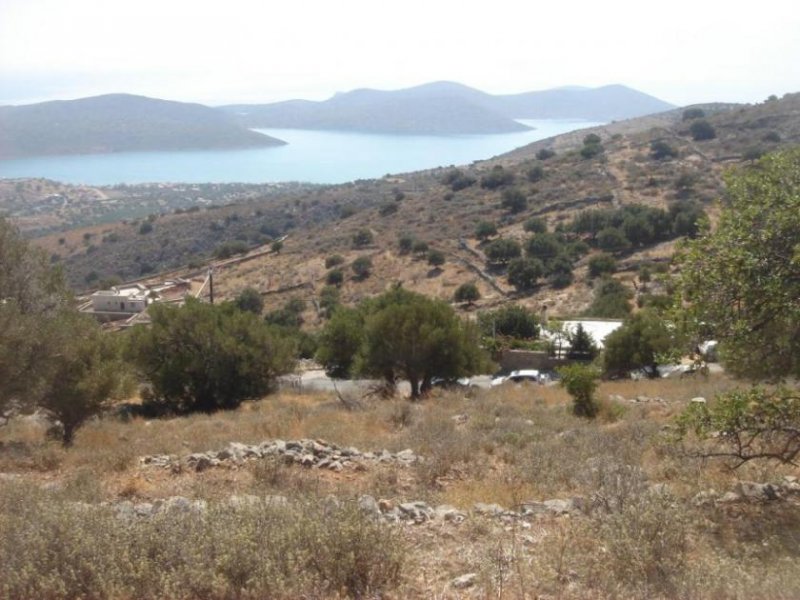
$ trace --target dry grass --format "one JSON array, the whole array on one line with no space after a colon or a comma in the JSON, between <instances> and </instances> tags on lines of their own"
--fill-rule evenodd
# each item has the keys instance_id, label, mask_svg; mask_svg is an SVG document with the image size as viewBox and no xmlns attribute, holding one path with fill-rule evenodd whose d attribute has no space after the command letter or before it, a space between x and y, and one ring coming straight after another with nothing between
<instances>
[{"instance_id":1,"label":"dry grass","mask_svg":"<svg viewBox=\"0 0 800 600\"><path fill-rule=\"evenodd\" d=\"M77 528L62 503L128 499L140 501L176 495L206 499L221 506L230 494L285 495L323 507L331 494L346 504L363 493L395 502L421 499L432 504L448 503L468 512L476 501L512 507L526 501L581 496L594 508L586 517L548 517L523 524L473 516L461 525L435 523L392 530L409 550L401 577L385 584L400 598L460 597L448 582L457 575L476 571L479 583L469 593L500 599L547 597L578 598L697 598L798 597L800 589L790 567L798 561L800 510L792 501L764 506L748 505L695 507L690 500L700 490L728 491L738 480L773 481L793 470L768 464L749 465L733 473L720 463L704 463L687 458L665 428L692 396L710 397L737 384L724 376L693 379L603 383L598 392L607 418L588 423L571 415L568 396L558 387L506 386L466 397L456 392L439 393L416 405L400 399L373 402L364 411L346 412L331 396L281 393L231 412L152 421L105 419L80 430L74 448L65 452L53 442L43 442L41 426L18 421L1 430L0 471L17 473L26 491L49 501L36 504L41 524L63 520ZM411 448L426 459L414 467L370 466L364 471L326 472L265 460L195 473L139 468L136 459L146 453L180 454L223 447L230 441L252 442L303 437L320 438L366 450ZM249 597L258 590L271 597L304 593L307 580L265 593L266 580L279 574L256 569L259 575L233 596L229 583L220 583L217 597ZM8 502L0 516L0 529L24 533ZM229 523L247 546L254 526L248 519ZM92 597L131 597L123 587L95 588ZM23 554L31 559L57 541L36 535L37 543ZM640 403L607 400L610 395L664 399ZM201 560L212 572L225 561L212 553ZM652 484L665 484L670 493L663 497L649 492ZM339 592L329 586L308 597L333 597ZM68 535L97 536L97 531L81 530ZM183 581L189 571L178 571L175 581ZM104 561L91 552L85 560Z\"/></svg>"}]
</instances>

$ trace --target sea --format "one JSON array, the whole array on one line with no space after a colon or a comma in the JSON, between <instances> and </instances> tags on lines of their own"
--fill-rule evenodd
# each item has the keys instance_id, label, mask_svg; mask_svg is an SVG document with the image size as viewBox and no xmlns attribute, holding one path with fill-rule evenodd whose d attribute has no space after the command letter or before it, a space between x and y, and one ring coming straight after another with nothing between
<instances>
[{"instance_id":1,"label":"sea","mask_svg":"<svg viewBox=\"0 0 800 600\"><path fill-rule=\"evenodd\" d=\"M45 178L67 183L97 185L152 183L214 183L233 182L250 183L299 182L333 184L452 165L466 165L474 161L487 159L536 141L571 131L603 124L580 120L519 120L533 128L527 131L499 134L434 136L377 134L334 131L279 129L260 129L256 130L288 142L286 146L233 150L134 152L25 158L0 161L0 178Z\"/></svg>"}]
</instances>

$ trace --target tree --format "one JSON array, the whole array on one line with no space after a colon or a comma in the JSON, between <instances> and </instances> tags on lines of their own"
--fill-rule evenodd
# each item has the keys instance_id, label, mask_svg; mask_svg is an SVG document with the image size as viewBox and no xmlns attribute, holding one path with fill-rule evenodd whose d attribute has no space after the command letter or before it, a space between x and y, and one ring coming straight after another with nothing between
<instances>
[{"instance_id":1,"label":"tree","mask_svg":"<svg viewBox=\"0 0 800 600\"><path fill-rule=\"evenodd\" d=\"M428 243L422 240L417 240L419 241L415 241L412 248L414 253L417 257L421 257L427 253L429 249Z\"/></svg>"},{"instance_id":2,"label":"tree","mask_svg":"<svg viewBox=\"0 0 800 600\"><path fill-rule=\"evenodd\" d=\"M359 280L364 280L370 276L372 267L372 262L370 258L366 256L360 256L354 260L351 266L356 278Z\"/></svg>"},{"instance_id":3,"label":"tree","mask_svg":"<svg viewBox=\"0 0 800 600\"><path fill-rule=\"evenodd\" d=\"M513 183L515 178L514 174L506 170L500 165L495 165L490 172L490 173L482 177L480 184L482 188L493 190Z\"/></svg>"},{"instance_id":4,"label":"tree","mask_svg":"<svg viewBox=\"0 0 800 600\"><path fill-rule=\"evenodd\" d=\"M590 277L596 278L606 274L613 274L616 270L616 261L612 255L605 253L600 253L591 257L588 262L588 269Z\"/></svg>"},{"instance_id":5,"label":"tree","mask_svg":"<svg viewBox=\"0 0 800 600\"><path fill-rule=\"evenodd\" d=\"M484 248L484 252L489 262L496 264L506 264L513 259L521 256L521 248L519 243L515 240L502 238L493 241Z\"/></svg>"},{"instance_id":6,"label":"tree","mask_svg":"<svg viewBox=\"0 0 800 600\"><path fill-rule=\"evenodd\" d=\"M510 304L493 311L479 313L478 322L482 335L487 337L504 336L519 339L529 340L538 338L540 330L539 320L533 312L520 305Z\"/></svg>"},{"instance_id":7,"label":"tree","mask_svg":"<svg viewBox=\"0 0 800 600\"><path fill-rule=\"evenodd\" d=\"M321 290L319 296L319 307L323 317L330 318L332 315L335 308L339 306L340 302L340 296L338 288L335 286L328 285Z\"/></svg>"},{"instance_id":8,"label":"tree","mask_svg":"<svg viewBox=\"0 0 800 600\"><path fill-rule=\"evenodd\" d=\"M465 302L471 305L480 298L480 293L476 284L472 282L468 282L460 285L455 291L454 296L454 302Z\"/></svg>"},{"instance_id":9,"label":"tree","mask_svg":"<svg viewBox=\"0 0 800 600\"><path fill-rule=\"evenodd\" d=\"M261 397L268 392L277 376L289 372L293 367L293 346L290 340L275 334L269 325L252 313L240 311L229 305L210 305L191 299L182 307L156 303L149 310L152 323L149 328L135 328L130 334L128 357L152 387L146 402L152 406L177 413L204 412L237 407L243 400Z\"/></svg>"},{"instance_id":10,"label":"tree","mask_svg":"<svg viewBox=\"0 0 800 600\"><path fill-rule=\"evenodd\" d=\"M564 246L563 242L558 235L552 233L545 232L538 233L529 238L525 245L526 256L533 258L537 258L546 264L549 261L560 255L564 250Z\"/></svg>"},{"instance_id":11,"label":"tree","mask_svg":"<svg viewBox=\"0 0 800 600\"><path fill-rule=\"evenodd\" d=\"M556 288L563 288L571 284L574 280L572 260L565 254L561 254L548 261L545 265L545 270L549 284Z\"/></svg>"},{"instance_id":12,"label":"tree","mask_svg":"<svg viewBox=\"0 0 800 600\"><path fill-rule=\"evenodd\" d=\"M542 261L535 258L518 258L511 261L508 268L508 282L520 291L524 292L532 290L536 286L537 282L543 275L545 270Z\"/></svg>"},{"instance_id":13,"label":"tree","mask_svg":"<svg viewBox=\"0 0 800 600\"><path fill-rule=\"evenodd\" d=\"M578 323L575 329L567 336L570 344L570 348L567 356L571 359L576 360L592 361L597 355L599 350L595 341L589 332L587 332L581 323Z\"/></svg>"},{"instance_id":14,"label":"tree","mask_svg":"<svg viewBox=\"0 0 800 600\"><path fill-rule=\"evenodd\" d=\"M444 264L446 260L445 256L443 252L439 250L433 249L428 252L427 259L428 264L433 267L437 268Z\"/></svg>"},{"instance_id":15,"label":"tree","mask_svg":"<svg viewBox=\"0 0 800 600\"><path fill-rule=\"evenodd\" d=\"M656 140L650 143L650 155L655 160L662 160L677 157L678 153L673 147L663 140Z\"/></svg>"},{"instance_id":16,"label":"tree","mask_svg":"<svg viewBox=\"0 0 800 600\"><path fill-rule=\"evenodd\" d=\"M414 241L412 237L408 235L401 235L398 239L398 248L400 254L408 254L412 249Z\"/></svg>"},{"instance_id":17,"label":"tree","mask_svg":"<svg viewBox=\"0 0 800 600\"><path fill-rule=\"evenodd\" d=\"M559 368L557 372L561 375L560 386L565 388L573 399L573 414L580 417L593 418L597 415L598 409L593 396L598 384L599 373L595 368L585 365L575 364Z\"/></svg>"},{"instance_id":18,"label":"tree","mask_svg":"<svg viewBox=\"0 0 800 600\"><path fill-rule=\"evenodd\" d=\"M592 305L583 313L587 316L599 318L624 318L632 311L629 302L633 294L620 282L613 278L606 276L595 284Z\"/></svg>"},{"instance_id":19,"label":"tree","mask_svg":"<svg viewBox=\"0 0 800 600\"><path fill-rule=\"evenodd\" d=\"M645 309L631 317L619 328L613 332L606 338L603 359L604 370L608 374L623 374L634 369L645 368L649 369L650 373L654 373L660 356L666 356L674 349L680 345L673 330L669 328L664 318L654 311L649 309Z\"/></svg>"},{"instance_id":20,"label":"tree","mask_svg":"<svg viewBox=\"0 0 800 600\"><path fill-rule=\"evenodd\" d=\"M234 303L239 310L252 312L257 315L260 315L264 307L264 303L262 295L258 291L251 287L247 287L238 294L234 301Z\"/></svg>"},{"instance_id":21,"label":"tree","mask_svg":"<svg viewBox=\"0 0 800 600\"><path fill-rule=\"evenodd\" d=\"M523 193L518 189L514 188L510 188L505 190L502 195L501 207L512 213L518 213L524 211L527 207L527 199Z\"/></svg>"},{"instance_id":22,"label":"tree","mask_svg":"<svg viewBox=\"0 0 800 600\"><path fill-rule=\"evenodd\" d=\"M409 380L412 399L417 399L430 388L434 377L450 379L473 374L488 366L488 359L480 348L477 328L470 323L461 321L450 306L443 302L401 290L392 290L377 302L384 305L366 318L365 341L362 350L361 369L364 373L383 377L392 384L399 376Z\"/></svg>"},{"instance_id":23,"label":"tree","mask_svg":"<svg viewBox=\"0 0 800 600\"><path fill-rule=\"evenodd\" d=\"M37 401L37 405L44 409L60 423L61 440L64 446L69 446L73 443L75 432L89 419L99 414L109 407L111 401L121 398L130 391L132 381L127 378L128 368L122 356L118 338L104 333L93 319L74 312L62 314L49 329L51 347L58 350L49 355L40 367L47 370L49 380L53 382Z\"/></svg>"},{"instance_id":24,"label":"tree","mask_svg":"<svg viewBox=\"0 0 800 600\"><path fill-rule=\"evenodd\" d=\"M326 278L326 284L329 286L340 286L344 281L344 274L342 270L337 268L338 269L333 269L327 273Z\"/></svg>"},{"instance_id":25,"label":"tree","mask_svg":"<svg viewBox=\"0 0 800 600\"><path fill-rule=\"evenodd\" d=\"M766 378L800 377L800 149L765 156L755 166L731 172L726 176L728 202L723 208L716 231L707 231L697 239L687 243L677 260L681 270L680 286L684 299L689 303L688 324L696 340L713 338L719 341L722 360L730 372L755 379Z\"/></svg>"},{"instance_id":26,"label":"tree","mask_svg":"<svg viewBox=\"0 0 800 600\"><path fill-rule=\"evenodd\" d=\"M554 150L544 148L537 152L536 157L539 160L544 161L555 156L556 154Z\"/></svg>"},{"instance_id":27,"label":"tree","mask_svg":"<svg viewBox=\"0 0 800 600\"><path fill-rule=\"evenodd\" d=\"M354 247L359 248L364 247L373 243L373 235L370 230L366 229L361 229L355 233L352 237L352 242Z\"/></svg>"},{"instance_id":28,"label":"tree","mask_svg":"<svg viewBox=\"0 0 800 600\"><path fill-rule=\"evenodd\" d=\"M523 227L524 231L529 233L538 234L547 232L547 227L546 223L543 218L535 217L531 217L524 222Z\"/></svg>"},{"instance_id":29,"label":"tree","mask_svg":"<svg viewBox=\"0 0 800 600\"><path fill-rule=\"evenodd\" d=\"M487 221L480 221L476 226L475 231L475 235L478 239L482 241L486 241L490 237L497 235L497 228L495 224L491 222Z\"/></svg>"},{"instance_id":30,"label":"tree","mask_svg":"<svg viewBox=\"0 0 800 600\"><path fill-rule=\"evenodd\" d=\"M283 248L283 242L279 240L276 240L271 243L271 251L276 254L280 254Z\"/></svg>"},{"instance_id":31,"label":"tree","mask_svg":"<svg viewBox=\"0 0 800 600\"><path fill-rule=\"evenodd\" d=\"M338 254L336 254L326 257L324 265L326 269L330 269L337 266L342 265L345 261L344 257Z\"/></svg>"},{"instance_id":32,"label":"tree","mask_svg":"<svg viewBox=\"0 0 800 600\"><path fill-rule=\"evenodd\" d=\"M543 179L545 174L544 170L541 165L535 165L529 169L526 174L529 181L533 183L536 183Z\"/></svg>"},{"instance_id":33,"label":"tree","mask_svg":"<svg viewBox=\"0 0 800 600\"><path fill-rule=\"evenodd\" d=\"M619 228L613 227L606 227L597 233L597 243L600 248L608 252L616 253L625 251L630 249L630 242L623 232Z\"/></svg>"},{"instance_id":34,"label":"tree","mask_svg":"<svg viewBox=\"0 0 800 600\"><path fill-rule=\"evenodd\" d=\"M325 368L326 374L334 378L347 378L353 374L355 362L364 340L364 318L363 311L338 306L334 311L330 319L320 334L316 358L319 363Z\"/></svg>"},{"instance_id":35,"label":"tree","mask_svg":"<svg viewBox=\"0 0 800 600\"><path fill-rule=\"evenodd\" d=\"M716 132L713 126L707 121L702 119L693 121L690 127L690 132L694 141L702 141L714 139L716 136Z\"/></svg>"}]
</instances>

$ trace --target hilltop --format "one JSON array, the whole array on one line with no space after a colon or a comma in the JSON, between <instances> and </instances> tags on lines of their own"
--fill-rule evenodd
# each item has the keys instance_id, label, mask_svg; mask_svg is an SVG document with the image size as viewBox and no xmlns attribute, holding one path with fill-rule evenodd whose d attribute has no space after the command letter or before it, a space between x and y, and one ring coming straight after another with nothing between
<instances>
[{"instance_id":1,"label":"hilltop","mask_svg":"<svg viewBox=\"0 0 800 600\"><path fill-rule=\"evenodd\" d=\"M447 167L337 185L301 188L261 198L257 195L230 205L153 217L142 234L142 221L136 220L46 237L38 242L63 263L76 289L109 277L128 279L158 271L202 264L231 242L236 250L256 247L288 234L280 254L265 255L219 273L218 292L230 298L248 285L264 292L268 305L278 306L292 295L301 295L313 307L327 279L326 257L342 255L345 280L341 288L342 301L351 302L381 291L394 282L402 282L407 288L450 300L461 283L476 282L482 297L476 307L488 307L514 299L539 311L543 306L561 314L578 314L591 302L593 281L587 276L588 262L597 250L579 257L573 265L574 281L564 288L543 281L528 293L519 294L508 284L506 272L489 264L485 251L488 245L475 237L475 227L481 220L495 223L499 237L525 243L530 236L523 226L530 217L543 218L550 232L566 229L575 216L589 209L643 205L655 209L666 209L680 201L696 202L714 219L717 200L723 196L723 170L750 160L761 153L800 142L800 94L752 106L710 105L693 108L704 112L704 118L685 120L683 109L626 121L543 140L498 157L458 169ZM666 239L618 252L616 277L633 291L641 264L669 263L675 239ZM398 241L404 235L444 253L446 263L434 269L428 264L425 253L402 253ZM352 277L349 265L360 256L369 256L373 264L371 276L361 280ZM501 205L507 189L517 190L527 200L525 208L514 214ZM713 139L694 141L691 131L692 123L705 120L717 133ZM603 152L588 158L582 155L584 137L598 135ZM482 185L497 166L503 167L503 182L493 189ZM667 145L672 155L656 159L652 149L657 141ZM372 240L359 247L352 243L355 233L369 230ZM556 153L542 161L542 150Z\"/></svg>"},{"instance_id":2,"label":"hilltop","mask_svg":"<svg viewBox=\"0 0 800 600\"><path fill-rule=\"evenodd\" d=\"M112 94L74 100L54 101L29 105L0 107L0 159L30 156L103 153L131 151L177 150L261 147L285 144L278 139L247 130L223 113L202 105L170 101L125 94Z\"/></svg>"},{"instance_id":3,"label":"hilltop","mask_svg":"<svg viewBox=\"0 0 800 600\"><path fill-rule=\"evenodd\" d=\"M494 95L454 82L434 82L410 88L391 91L361 89L337 94L325 101L294 100L270 104L250 105L231 105L219 107L250 127L347 130L379 133L454 134L500 133L527 129L516 119L577 119L604 121L630 118L675 108L666 102L624 86L614 85L597 88L565 88L508 95Z\"/></svg>"}]
</instances>

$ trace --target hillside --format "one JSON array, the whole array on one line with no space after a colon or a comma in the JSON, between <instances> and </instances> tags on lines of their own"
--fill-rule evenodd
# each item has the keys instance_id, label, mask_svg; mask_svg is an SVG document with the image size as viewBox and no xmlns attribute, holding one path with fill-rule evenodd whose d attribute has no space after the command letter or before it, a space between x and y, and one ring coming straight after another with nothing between
<instances>
[{"instance_id":1,"label":"hillside","mask_svg":"<svg viewBox=\"0 0 800 600\"><path fill-rule=\"evenodd\" d=\"M68 101L55 101L29 105L0 107L0 159L45 155L104 153L134 151L240 148L280 145L285 142L246 129L221 112L201 105L162 100L123 94L113 94Z\"/></svg>"},{"instance_id":2,"label":"hillside","mask_svg":"<svg viewBox=\"0 0 800 600\"><path fill-rule=\"evenodd\" d=\"M577 119L608 121L635 117L672 109L672 105L621 85L606 86L594 89L580 88L565 88L508 95L493 95L457 83L436 82L401 90L387 91L364 89L338 94L323 102L296 100L263 105L232 105L220 107L250 127L348 130L391 133L446 134L499 133L524 129L515 119Z\"/></svg>"}]
</instances>

